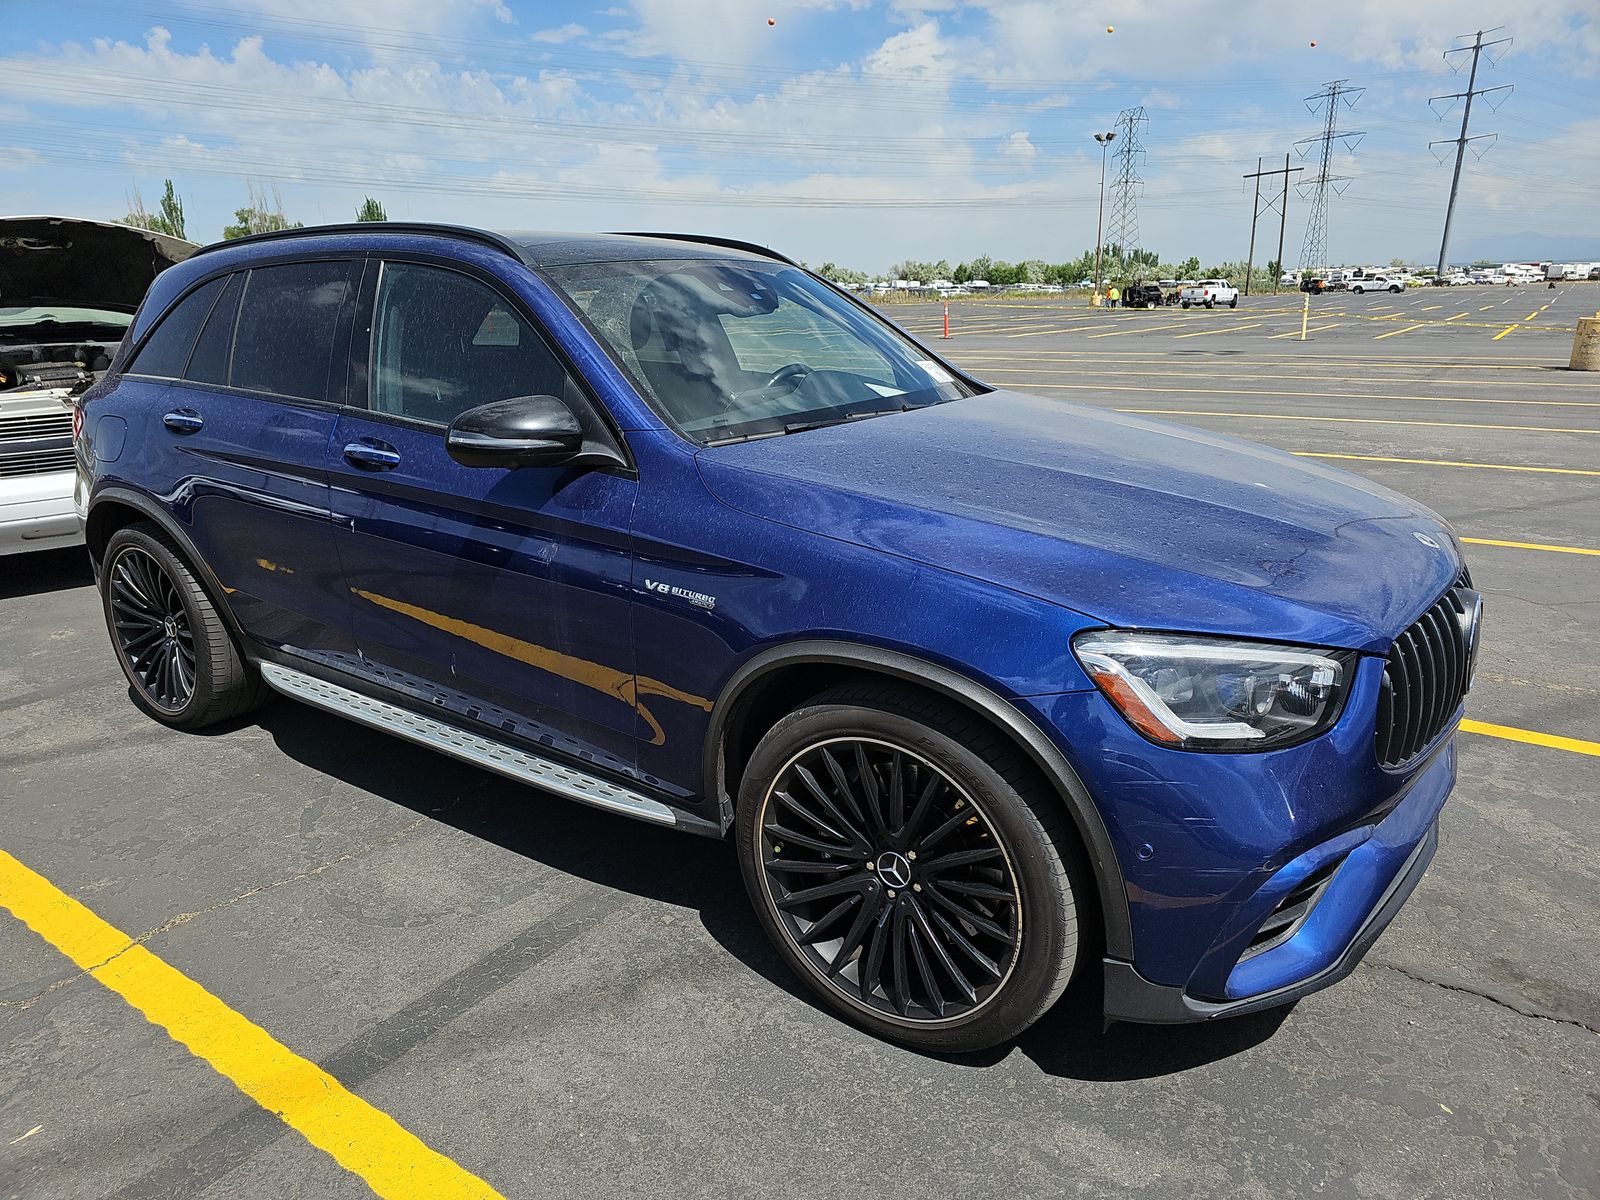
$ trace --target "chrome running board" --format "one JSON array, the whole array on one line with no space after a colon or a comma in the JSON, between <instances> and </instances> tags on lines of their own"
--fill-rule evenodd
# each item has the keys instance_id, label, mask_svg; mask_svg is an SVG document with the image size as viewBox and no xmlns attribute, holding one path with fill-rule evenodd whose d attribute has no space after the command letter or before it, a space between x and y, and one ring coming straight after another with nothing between
<instances>
[{"instance_id":1,"label":"chrome running board","mask_svg":"<svg viewBox=\"0 0 1600 1200\"><path fill-rule=\"evenodd\" d=\"M259 667L264 681L277 691L292 698L430 748L513 779L583 803L650 822L671 826L679 823L673 809L630 788L591 775L493 739L433 719L278 664L262 663Z\"/></svg>"}]
</instances>

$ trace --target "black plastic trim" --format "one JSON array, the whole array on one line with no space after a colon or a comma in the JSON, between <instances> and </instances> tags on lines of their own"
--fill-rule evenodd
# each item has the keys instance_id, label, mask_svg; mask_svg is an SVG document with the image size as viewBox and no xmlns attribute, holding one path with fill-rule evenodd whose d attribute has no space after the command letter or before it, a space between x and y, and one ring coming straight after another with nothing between
<instances>
[{"instance_id":1,"label":"black plastic trim","mask_svg":"<svg viewBox=\"0 0 1600 1200\"><path fill-rule=\"evenodd\" d=\"M748 252L793 266L800 267L798 262L766 246L741 240L710 235L639 231L612 231L611 236L616 236L671 240L695 244L701 244Z\"/></svg>"},{"instance_id":2,"label":"black plastic trim","mask_svg":"<svg viewBox=\"0 0 1600 1200\"><path fill-rule=\"evenodd\" d=\"M725 738L730 718L738 711L740 697L752 683L775 670L796 665L823 664L857 667L900 678L943 694L992 718L1012 735L1058 790L1084 845L1097 885L1103 917L1106 953L1112 957L1133 960L1133 944L1125 881L1105 823L1086 787L1063 755L1031 719L997 693L952 670L904 653L847 642L818 640L792 643L767 650L747 661L725 684L712 710L704 754L705 795L716 802L726 821L731 819L733 801L727 790Z\"/></svg>"},{"instance_id":3,"label":"black plastic trim","mask_svg":"<svg viewBox=\"0 0 1600 1200\"><path fill-rule=\"evenodd\" d=\"M1256 996L1229 1001L1214 1001L1191 996L1181 987L1153 983L1141 976L1131 962L1108 955L1104 962L1103 1006L1106 1022L1168 1024L1193 1023L1250 1013L1287 1004L1337 983L1352 973L1410 896L1432 860L1438 844L1438 823L1436 819L1347 947L1335 961L1321 971L1293 985Z\"/></svg>"}]
</instances>

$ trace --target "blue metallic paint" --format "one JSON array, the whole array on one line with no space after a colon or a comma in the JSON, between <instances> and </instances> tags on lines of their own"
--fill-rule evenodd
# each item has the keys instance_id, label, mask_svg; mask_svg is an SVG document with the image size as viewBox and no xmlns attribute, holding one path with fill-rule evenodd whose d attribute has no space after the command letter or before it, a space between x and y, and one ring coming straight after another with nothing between
<instances>
[{"instance_id":1,"label":"blue metallic paint","mask_svg":"<svg viewBox=\"0 0 1600 1200\"><path fill-rule=\"evenodd\" d=\"M1377 768L1372 729L1384 650L1460 570L1454 551L1424 548L1414 531L1450 546L1449 533L1426 508L1351 476L1230 438L1001 391L830 429L698 451L669 430L576 317L537 274L490 244L380 229L219 248L158 276L117 361L188 287L225 269L323 254L394 253L466 264L498 280L546 330L622 431L638 475L462 469L444 457L438 435L344 412L109 375L89 396L96 412L114 410L132 429L116 471L90 464L95 491L130 486L157 497L215 569L247 634L267 645L352 651L521 711L530 710L658 784L672 802L716 821L718 798L703 785L712 702L744 665L818 639L896 653L946 669L1020 712L1061 755L1094 803L1124 884L1133 980L1220 1001L1284 988L1331 970L1428 835L1455 773L1448 731L1420 764L1399 773ZM1216 756L1163 749L1137 735L1086 678L1069 651L1073 632L1104 624L1275 639L1364 651L1341 720L1323 736L1278 752ZM1275 900L1331 852L1350 854L1300 934L1238 967L1238 954ZM633 707L560 673L506 656L507 637L632 676ZM376 437L400 451L403 468L368 476L340 458L349 437ZM159 425L160 406L176 391L206 416L202 433L180 438ZM347 599L354 588L488 632L483 638ZM524 258L602 252L529 235ZM714 596L709 611L651 583ZM638 714L651 686L658 734ZM257 557L293 568L294 576L253 566Z\"/></svg>"}]
</instances>

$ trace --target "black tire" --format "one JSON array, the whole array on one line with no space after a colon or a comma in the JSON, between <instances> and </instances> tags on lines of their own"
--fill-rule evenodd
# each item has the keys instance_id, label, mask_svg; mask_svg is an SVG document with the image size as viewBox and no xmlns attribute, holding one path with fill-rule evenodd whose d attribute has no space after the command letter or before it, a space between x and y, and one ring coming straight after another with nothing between
<instances>
[{"instance_id":1,"label":"black tire","mask_svg":"<svg viewBox=\"0 0 1600 1200\"><path fill-rule=\"evenodd\" d=\"M1186 310L1190 308L1191 304L1189 301L1185 300L1181 302L1181 307Z\"/></svg>"},{"instance_id":2,"label":"black tire","mask_svg":"<svg viewBox=\"0 0 1600 1200\"><path fill-rule=\"evenodd\" d=\"M185 562L153 523L139 522L117 530L108 541L99 578L103 609L115 653L138 707L153 718L176 729L197 729L236 717L258 706L268 693L238 647L218 611Z\"/></svg>"},{"instance_id":3,"label":"black tire","mask_svg":"<svg viewBox=\"0 0 1600 1200\"><path fill-rule=\"evenodd\" d=\"M1144 303L1144 307L1148 310L1152 310L1157 306L1156 301L1147 299Z\"/></svg>"},{"instance_id":4,"label":"black tire","mask_svg":"<svg viewBox=\"0 0 1600 1200\"><path fill-rule=\"evenodd\" d=\"M1086 950L1079 932L1087 877L1076 835L1059 803L1004 739L970 716L920 692L895 684L863 683L832 688L783 718L762 738L740 782L736 834L742 873L759 919L779 952L830 1011L886 1039L931 1052L956 1053L984 1049L1019 1035L1060 999ZM820 801L804 780L808 766L828 799ZM807 898L818 885L831 889L823 898ZM827 925L829 938L806 940ZM807 822L807 806L821 819Z\"/></svg>"},{"instance_id":5,"label":"black tire","mask_svg":"<svg viewBox=\"0 0 1600 1200\"><path fill-rule=\"evenodd\" d=\"M1214 302L1210 300L1206 300L1204 303L1205 308L1209 310L1214 309Z\"/></svg>"},{"instance_id":6,"label":"black tire","mask_svg":"<svg viewBox=\"0 0 1600 1200\"><path fill-rule=\"evenodd\" d=\"M1236 297L1229 301L1229 305L1230 309L1237 309L1238 305L1238 301L1237 297Z\"/></svg>"}]
</instances>

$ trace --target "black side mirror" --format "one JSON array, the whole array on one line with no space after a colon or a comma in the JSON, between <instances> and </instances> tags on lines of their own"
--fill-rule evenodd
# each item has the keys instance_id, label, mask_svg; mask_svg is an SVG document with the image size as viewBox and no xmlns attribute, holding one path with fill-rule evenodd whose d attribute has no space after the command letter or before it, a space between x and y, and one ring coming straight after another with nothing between
<instances>
[{"instance_id":1,"label":"black side mirror","mask_svg":"<svg viewBox=\"0 0 1600 1200\"><path fill-rule=\"evenodd\" d=\"M451 458L465 466L511 468L526 466L553 466L569 462L583 450L584 434L580 420L562 400L547 394L494 401L465 411L453 421L446 432L446 449Z\"/></svg>"}]
</instances>

